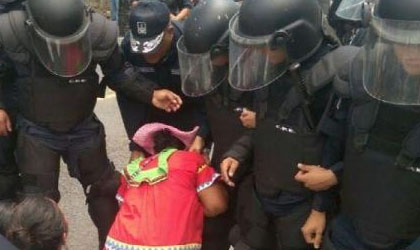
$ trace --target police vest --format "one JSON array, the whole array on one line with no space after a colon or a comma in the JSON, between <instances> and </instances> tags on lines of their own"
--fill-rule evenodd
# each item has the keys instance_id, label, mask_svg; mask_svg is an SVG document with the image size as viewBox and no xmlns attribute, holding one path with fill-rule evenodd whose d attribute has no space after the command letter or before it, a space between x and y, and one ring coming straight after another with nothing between
<instances>
[{"instance_id":1,"label":"police vest","mask_svg":"<svg viewBox=\"0 0 420 250\"><path fill-rule=\"evenodd\" d=\"M230 87L227 81L225 81L211 93L205 96L206 113L213 141L214 141L214 151L212 161L212 166L219 168L224 153L242 136L246 129L242 124L239 118L241 110L243 107L251 108L253 103L252 93L242 93Z\"/></svg>"},{"instance_id":2,"label":"police vest","mask_svg":"<svg viewBox=\"0 0 420 250\"><path fill-rule=\"evenodd\" d=\"M302 110L302 103L308 100L303 99L299 89L293 84L291 78L286 76L274 83L284 89L275 94L270 86L269 98L279 105L268 106L262 101L257 111L259 119L257 125L254 142L254 162L256 181L256 187L259 193L269 197L284 191L309 195L309 191L293 178L298 171L297 164L301 163L320 166L325 138L322 127L309 128ZM313 99L309 106L313 114L318 113L320 117L314 117L317 125L322 124L323 114L328 108L332 102L329 92L333 78L338 69L345 66L357 52L357 47L341 47L331 52L317 57L313 63L302 72L308 94Z\"/></svg>"},{"instance_id":3,"label":"police vest","mask_svg":"<svg viewBox=\"0 0 420 250\"><path fill-rule=\"evenodd\" d=\"M80 75L73 77L65 78L54 75L44 68L35 55L25 22L27 18L26 12L18 10L0 16L0 36L3 48L7 55L14 63L17 73L16 83L19 90L19 111L26 118L42 126L59 131L67 131L92 114L100 88L98 76L95 71L98 63L107 60L111 55L117 45L118 28L116 24L107 20L99 14L93 13L91 23L89 29L93 56L91 65Z\"/></svg>"},{"instance_id":4,"label":"police vest","mask_svg":"<svg viewBox=\"0 0 420 250\"><path fill-rule=\"evenodd\" d=\"M369 96L364 90L361 78L361 61L355 61L350 77L352 104L350 116L350 124L349 135L347 139L344 166L342 205L343 212L352 218L355 226L364 242L370 245L380 247L388 247L401 240L415 240L420 234L420 107L399 107L395 105L382 103Z\"/></svg>"}]
</instances>

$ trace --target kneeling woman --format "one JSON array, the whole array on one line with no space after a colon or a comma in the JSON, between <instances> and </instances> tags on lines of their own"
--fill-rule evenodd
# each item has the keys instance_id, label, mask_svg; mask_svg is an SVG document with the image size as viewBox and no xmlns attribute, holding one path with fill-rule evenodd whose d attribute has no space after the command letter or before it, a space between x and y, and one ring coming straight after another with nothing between
<instances>
[{"instance_id":1,"label":"kneeling woman","mask_svg":"<svg viewBox=\"0 0 420 250\"><path fill-rule=\"evenodd\" d=\"M219 175L210 166L206 165L204 157L196 153L183 151L191 145L198 128L186 133L170 126L159 123L151 123L143 126L136 133L133 140L153 156L145 159L141 157L130 163L124 170L122 181L117 197L121 203L120 210L110 231L105 246L105 250L121 250L125 249L142 250L164 250L168 249L179 250L197 250L201 249L203 221L204 216L215 216L225 211L227 207L227 196L223 186L218 181Z\"/></svg>"}]
</instances>

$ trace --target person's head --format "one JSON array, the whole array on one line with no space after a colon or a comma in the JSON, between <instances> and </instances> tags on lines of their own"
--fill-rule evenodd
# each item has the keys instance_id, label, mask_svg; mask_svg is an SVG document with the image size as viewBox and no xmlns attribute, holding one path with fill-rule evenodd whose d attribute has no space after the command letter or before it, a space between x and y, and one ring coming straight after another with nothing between
<instances>
[{"instance_id":1,"label":"person's head","mask_svg":"<svg viewBox=\"0 0 420 250\"><path fill-rule=\"evenodd\" d=\"M10 224L16 203L12 201L6 200L2 201L0 201L0 234L5 236L6 234L6 232Z\"/></svg>"},{"instance_id":2,"label":"person's head","mask_svg":"<svg viewBox=\"0 0 420 250\"><path fill-rule=\"evenodd\" d=\"M168 148L174 148L180 150L184 150L185 148L185 144L172 134L170 130L166 129L161 130L157 131L153 134L154 147L154 151L156 152L160 152L165 149Z\"/></svg>"},{"instance_id":3,"label":"person's head","mask_svg":"<svg viewBox=\"0 0 420 250\"><path fill-rule=\"evenodd\" d=\"M172 126L161 123L149 123L139 128L133 137L133 141L138 145L143 148L146 152L152 155L156 154L166 148L170 147L178 149L183 150L190 147L198 131L199 127L195 127L192 131L183 131L176 128Z\"/></svg>"},{"instance_id":4,"label":"person's head","mask_svg":"<svg viewBox=\"0 0 420 250\"><path fill-rule=\"evenodd\" d=\"M228 70L229 22L233 15L237 13L239 5L231 0L213 0L200 3L192 10L189 18L185 21L184 28L184 34L178 42L177 46L180 65L180 70L182 82L182 90L185 95L194 97L206 95L219 86L227 77Z\"/></svg>"},{"instance_id":5,"label":"person's head","mask_svg":"<svg viewBox=\"0 0 420 250\"><path fill-rule=\"evenodd\" d=\"M28 196L16 205L6 234L7 238L17 247L22 250L59 250L65 244L65 240L68 230L68 226L63 214L55 202L48 198L40 196Z\"/></svg>"},{"instance_id":6,"label":"person's head","mask_svg":"<svg viewBox=\"0 0 420 250\"><path fill-rule=\"evenodd\" d=\"M364 47L363 78L363 83L366 90L371 96L379 100L399 105L420 105L420 17L418 13L420 12L420 1L414 0L402 0L398 1L386 0L379 0L375 5L370 15L369 28L369 33L366 46Z\"/></svg>"},{"instance_id":7,"label":"person's head","mask_svg":"<svg viewBox=\"0 0 420 250\"><path fill-rule=\"evenodd\" d=\"M137 5L132 9L129 16L130 36L130 46L132 52L142 55L146 62L153 64L159 63L167 54L171 48L174 35L174 28L170 21L170 12L167 6L163 3L159 1L147 0L139 1Z\"/></svg>"},{"instance_id":8,"label":"person's head","mask_svg":"<svg viewBox=\"0 0 420 250\"><path fill-rule=\"evenodd\" d=\"M321 45L324 38L322 27L322 12L317 0L281 0L277 1L269 0L244 0L238 13L230 22L230 50L229 61L230 65L229 82L233 88L244 91L252 91L266 86L273 82L286 72L291 63L304 61L315 53Z\"/></svg>"},{"instance_id":9,"label":"person's head","mask_svg":"<svg viewBox=\"0 0 420 250\"><path fill-rule=\"evenodd\" d=\"M28 26L29 36L36 54L39 60L47 70L56 75L64 77L73 77L82 73L86 70L90 63L92 58L92 49L88 30L90 25L91 13L86 7L83 0L68 0L64 1L50 0L27 0L26 4L26 8L28 15Z\"/></svg>"}]
</instances>

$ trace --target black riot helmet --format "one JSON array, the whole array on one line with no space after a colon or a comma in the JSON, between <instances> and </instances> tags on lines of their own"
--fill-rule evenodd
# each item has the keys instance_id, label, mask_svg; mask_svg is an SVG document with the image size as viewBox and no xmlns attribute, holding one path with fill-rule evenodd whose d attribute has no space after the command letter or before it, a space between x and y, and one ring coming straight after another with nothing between
<instances>
[{"instance_id":1,"label":"black riot helmet","mask_svg":"<svg viewBox=\"0 0 420 250\"><path fill-rule=\"evenodd\" d=\"M52 73L64 77L72 77L78 75L84 71L90 63L92 56L90 38L88 32L90 21L90 12L82 0L68 0L64 1L56 0L27 0L26 8L29 18L28 22L30 29L30 35L36 54L43 65Z\"/></svg>"},{"instance_id":2,"label":"black riot helmet","mask_svg":"<svg viewBox=\"0 0 420 250\"><path fill-rule=\"evenodd\" d=\"M237 12L240 6L232 0L208 0L200 3L192 10L189 18L185 21L184 28L184 34L177 44L182 83L182 89L184 93L189 96L201 96L207 94L216 88L227 78L228 70L229 21Z\"/></svg>"},{"instance_id":3,"label":"black riot helmet","mask_svg":"<svg viewBox=\"0 0 420 250\"><path fill-rule=\"evenodd\" d=\"M233 88L245 91L253 90L261 88L269 84L281 76L287 69L290 64L296 62L300 62L308 58L315 53L320 46L323 40L322 23L322 11L317 0L244 0L238 14L230 21L230 66L229 81Z\"/></svg>"},{"instance_id":4,"label":"black riot helmet","mask_svg":"<svg viewBox=\"0 0 420 250\"><path fill-rule=\"evenodd\" d=\"M367 39L367 43L363 51L363 82L365 90L373 97L381 101L397 105L420 105L420 11L420 1L416 0L400 0L396 1L388 0L378 0L374 6L370 16L369 27L369 34Z\"/></svg>"}]
</instances>

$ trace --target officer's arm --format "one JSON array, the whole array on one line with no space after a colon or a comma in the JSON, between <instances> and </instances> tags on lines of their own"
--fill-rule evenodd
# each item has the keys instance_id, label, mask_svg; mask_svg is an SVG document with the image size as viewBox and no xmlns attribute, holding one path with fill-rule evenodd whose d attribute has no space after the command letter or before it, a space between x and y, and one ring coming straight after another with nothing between
<instances>
[{"instance_id":1,"label":"officer's arm","mask_svg":"<svg viewBox=\"0 0 420 250\"><path fill-rule=\"evenodd\" d=\"M329 169L333 172L340 183L341 178L343 170L343 163L342 161L344 156L347 124L348 122L348 116L351 103L351 100L347 98L339 98L334 106L334 110L330 119L331 125L332 126L328 127L330 131L325 131L327 134L327 138L326 142L324 146L323 159L323 163L322 165Z\"/></svg>"},{"instance_id":2,"label":"officer's arm","mask_svg":"<svg viewBox=\"0 0 420 250\"><path fill-rule=\"evenodd\" d=\"M324 133L327 133L327 139L324 148L322 166L332 172L336 179L338 184L341 182L343 170L343 160L345 149L346 131L349 111L351 100L346 98L337 98L337 99L332 108L330 120L330 125L324 128ZM334 199L338 194L338 186L324 191L319 192L314 195L313 208L318 211L328 211L334 204Z\"/></svg>"},{"instance_id":3,"label":"officer's arm","mask_svg":"<svg viewBox=\"0 0 420 250\"><path fill-rule=\"evenodd\" d=\"M122 55L117 47L115 49L112 55L107 61L100 63L101 68L104 75L104 79L103 80L105 84L115 91L120 91L130 98L132 98L141 101L141 102L151 104L153 96L153 92L157 89L157 85L151 81L146 79L135 71L134 67L129 67L125 65Z\"/></svg>"},{"instance_id":4,"label":"officer's arm","mask_svg":"<svg viewBox=\"0 0 420 250\"><path fill-rule=\"evenodd\" d=\"M200 128L197 135L205 139L209 136L210 131L205 104L203 98L199 98L196 103L197 107L196 110L197 114L197 118Z\"/></svg>"},{"instance_id":5,"label":"officer's arm","mask_svg":"<svg viewBox=\"0 0 420 250\"><path fill-rule=\"evenodd\" d=\"M13 65L7 57L5 52L1 49L2 44L0 39L0 136L6 136L10 132L12 132L12 124L9 116L6 111L6 107L3 99L4 97L3 89L6 84L13 84L9 81L13 81L15 72Z\"/></svg>"},{"instance_id":6,"label":"officer's arm","mask_svg":"<svg viewBox=\"0 0 420 250\"><path fill-rule=\"evenodd\" d=\"M0 109L5 109L5 107L2 99L2 88L5 83L9 77L11 69L10 69L9 65L5 59L5 54L0 48ZM1 47L1 43L0 45Z\"/></svg>"},{"instance_id":7,"label":"officer's arm","mask_svg":"<svg viewBox=\"0 0 420 250\"><path fill-rule=\"evenodd\" d=\"M240 163L244 163L252 157L253 145L253 135L254 135L253 131L249 130L243 134L231 147L223 156L223 159L230 157L235 159L236 160Z\"/></svg>"}]
</instances>

